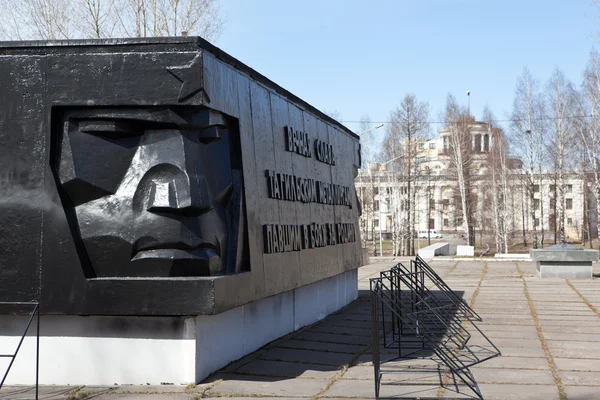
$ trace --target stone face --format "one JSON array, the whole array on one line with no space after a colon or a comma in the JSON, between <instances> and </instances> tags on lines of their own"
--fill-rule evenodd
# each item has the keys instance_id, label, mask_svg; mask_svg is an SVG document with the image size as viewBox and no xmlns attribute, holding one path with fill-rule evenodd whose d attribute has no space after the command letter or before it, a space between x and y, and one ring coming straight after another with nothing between
<instances>
[{"instance_id":1,"label":"stone face","mask_svg":"<svg viewBox=\"0 0 600 400\"><path fill-rule=\"evenodd\" d=\"M361 260L357 201L352 178L360 163L358 137L339 123L200 38L168 38L12 43L0 43L0 249L0 302L38 301L44 304L42 313L76 315L156 315L171 316L216 314L359 268ZM354 294L343 289L338 295L348 301ZM0 312L21 313L19 308Z\"/></svg>"}]
</instances>

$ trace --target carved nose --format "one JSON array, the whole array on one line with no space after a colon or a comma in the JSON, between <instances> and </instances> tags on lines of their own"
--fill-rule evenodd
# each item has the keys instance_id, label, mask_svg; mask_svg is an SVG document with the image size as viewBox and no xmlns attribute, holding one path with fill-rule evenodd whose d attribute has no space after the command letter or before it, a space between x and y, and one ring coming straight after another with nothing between
<instances>
[{"instance_id":1,"label":"carved nose","mask_svg":"<svg viewBox=\"0 0 600 400\"><path fill-rule=\"evenodd\" d=\"M205 177L201 176L190 176L185 172L176 167L170 166L169 171L170 173L155 177L151 181L148 196L147 211L155 213L169 213L190 216L198 216L211 210L213 206Z\"/></svg>"}]
</instances>

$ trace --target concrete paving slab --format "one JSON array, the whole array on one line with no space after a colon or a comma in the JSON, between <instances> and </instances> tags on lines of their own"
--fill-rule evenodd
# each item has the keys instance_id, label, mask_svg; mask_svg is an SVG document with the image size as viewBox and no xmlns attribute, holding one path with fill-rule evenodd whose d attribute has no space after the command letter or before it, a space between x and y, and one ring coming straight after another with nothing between
<instances>
[{"instance_id":1,"label":"concrete paving slab","mask_svg":"<svg viewBox=\"0 0 600 400\"><path fill-rule=\"evenodd\" d=\"M592 359L600 361L600 354L596 352L592 352L588 350L582 349L571 349L557 348L553 348L550 350L553 357L564 358L587 359Z\"/></svg>"},{"instance_id":2,"label":"concrete paving slab","mask_svg":"<svg viewBox=\"0 0 600 400\"><path fill-rule=\"evenodd\" d=\"M600 391L598 387L592 386L566 386L565 391L568 399L575 400L594 400L599 398Z\"/></svg>"},{"instance_id":3,"label":"concrete paving slab","mask_svg":"<svg viewBox=\"0 0 600 400\"><path fill-rule=\"evenodd\" d=\"M472 371L474 376L478 383L495 383L500 384L504 383L521 384L530 384L539 385L537 384L554 385L554 380L550 371L544 370L520 370L504 369L482 368L473 368Z\"/></svg>"},{"instance_id":4,"label":"concrete paving slab","mask_svg":"<svg viewBox=\"0 0 600 400\"><path fill-rule=\"evenodd\" d=\"M432 398L436 398L440 386L436 384L429 384L425 383L421 385L400 384L392 382L382 382L380 389L380 397L388 397L414 399L418 398L423 399ZM325 392L325 396L330 397L334 397L339 396L344 398L349 397L374 398L375 392L373 381L363 380L338 380Z\"/></svg>"},{"instance_id":5,"label":"concrete paving slab","mask_svg":"<svg viewBox=\"0 0 600 400\"><path fill-rule=\"evenodd\" d=\"M365 346L360 345L342 344L310 341L304 340L290 339L278 345L278 347L283 348L288 348L310 350L326 351L353 354L364 349Z\"/></svg>"},{"instance_id":6,"label":"concrete paving slab","mask_svg":"<svg viewBox=\"0 0 600 400\"><path fill-rule=\"evenodd\" d=\"M345 353L324 352L308 350L301 350L281 348L275 348L269 350L262 355L261 358L267 360L299 362L303 362L313 364L317 364L328 365L336 367L346 364L352 359L353 355Z\"/></svg>"},{"instance_id":7,"label":"concrete paving slab","mask_svg":"<svg viewBox=\"0 0 600 400\"><path fill-rule=\"evenodd\" d=\"M472 370L479 368L500 368L513 369L536 370L548 370L550 369L546 358L524 357L506 357L500 356L474 366Z\"/></svg>"},{"instance_id":8,"label":"concrete paving slab","mask_svg":"<svg viewBox=\"0 0 600 400\"><path fill-rule=\"evenodd\" d=\"M223 374L217 377L223 379L223 381L205 393L205 397L227 397L231 396L240 397L259 397L263 396L298 397L312 397L319 393L327 384L327 379L286 379L238 375Z\"/></svg>"},{"instance_id":9,"label":"concrete paving slab","mask_svg":"<svg viewBox=\"0 0 600 400\"><path fill-rule=\"evenodd\" d=\"M558 390L555 385L533 385L495 384L480 384L479 388L483 396L487 400L537 400L541 399L548 400L557 400L560 398ZM458 397L453 387L448 387L445 392L443 398L448 399L455 399ZM465 387L459 386L460 393L465 394L464 398L474 398L467 396L472 396L472 392Z\"/></svg>"},{"instance_id":10,"label":"concrete paving slab","mask_svg":"<svg viewBox=\"0 0 600 400\"><path fill-rule=\"evenodd\" d=\"M596 353L600 356L600 343L596 342L569 341L562 340L549 340L548 345L550 349L580 349L585 350Z\"/></svg>"},{"instance_id":11,"label":"concrete paving slab","mask_svg":"<svg viewBox=\"0 0 600 400\"><path fill-rule=\"evenodd\" d=\"M35 387L17 385L19 386L5 386L0 389L0 399L31 400L35 399ZM70 393L77 391L77 388L73 386L55 386L50 385L46 386L40 386L38 392L39 397L48 400L59 400L66 399Z\"/></svg>"},{"instance_id":12,"label":"concrete paving slab","mask_svg":"<svg viewBox=\"0 0 600 400\"><path fill-rule=\"evenodd\" d=\"M445 373L445 369L434 367L422 367L392 364L383 364L381 367L382 379L386 381L421 383L419 382L436 382L440 384ZM374 370L372 366L353 366L343 375L342 379L350 379L369 380L373 381L374 377Z\"/></svg>"},{"instance_id":13,"label":"concrete paving slab","mask_svg":"<svg viewBox=\"0 0 600 400\"><path fill-rule=\"evenodd\" d=\"M371 342L371 336L357 336L337 334L332 334L316 332L307 331L295 336L296 339L305 340L326 342L343 344L366 345Z\"/></svg>"},{"instance_id":14,"label":"concrete paving slab","mask_svg":"<svg viewBox=\"0 0 600 400\"><path fill-rule=\"evenodd\" d=\"M552 332L548 332L544 330L543 334L547 341L566 341L587 342L591 342L595 344L600 344L600 334L590 334L572 333Z\"/></svg>"},{"instance_id":15,"label":"concrete paving slab","mask_svg":"<svg viewBox=\"0 0 600 400\"><path fill-rule=\"evenodd\" d=\"M519 340L522 339L539 340L537 332L534 327L530 327L533 329L520 329L509 331L504 331L492 330L487 327L484 329L482 329L483 333L489 338L508 339L515 339ZM476 337L476 334L473 334L473 337Z\"/></svg>"},{"instance_id":16,"label":"concrete paving slab","mask_svg":"<svg viewBox=\"0 0 600 400\"><path fill-rule=\"evenodd\" d=\"M164 393L183 393L190 390L191 386L185 385L176 385L118 385L110 388L112 392L119 394L136 393L153 393L157 394ZM85 386L81 388L81 391L92 392L99 391L107 388L104 387L94 386Z\"/></svg>"},{"instance_id":17,"label":"concrete paving slab","mask_svg":"<svg viewBox=\"0 0 600 400\"><path fill-rule=\"evenodd\" d=\"M300 397L268 397L268 400L306 400L306 398ZM254 399L256 398L250 397L237 397L227 396L227 400L249 400ZM203 400L223 400L223 398L221 397L202 397Z\"/></svg>"},{"instance_id":18,"label":"concrete paving slab","mask_svg":"<svg viewBox=\"0 0 600 400\"><path fill-rule=\"evenodd\" d=\"M512 339L494 338L493 341L494 344L501 349L503 347L513 347L534 348L542 346L539 339ZM470 340L469 343L471 345L488 345L486 341L475 339Z\"/></svg>"},{"instance_id":19,"label":"concrete paving slab","mask_svg":"<svg viewBox=\"0 0 600 400\"><path fill-rule=\"evenodd\" d=\"M600 359L585 359L577 358L579 359L567 358L553 357L555 363L558 369L562 371L596 371L600 372Z\"/></svg>"},{"instance_id":20,"label":"concrete paving slab","mask_svg":"<svg viewBox=\"0 0 600 400\"><path fill-rule=\"evenodd\" d=\"M245 365L237 370L236 373L276 377L301 378L313 378L330 379L340 370L329 366L314 364L286 362L282 361L260 360L256 360Z\"/></svg>"},{"instance_id":21,"label":"concrete paving slab","mask_svg":"<svg viewBox=\"0 0 600 400\"><path fill-rule=\"evenodd\" d=\"M574 371L558 371L561 379L565 385L580 386L600 386L600 375L598 372ZM600 396L600 387L598 389L598 393Z\"/></svg>"},{"instance_id":22,"label":"concrete paving slab","mask_svg":"<svg viewBox=\"0 0 600 400\"><path fill-rule=\"evenodd\" d=\"M495 325L487 324L483 325L481 322L477 322L477 326L486 334L494 332L502 332L500 333L509 332L520 332L537 333L537 331L534 324L528 325Z\"/></svg>"},{"instance_id":23,"label":"concrete paving slab","mask_svg":"<svg viewBox=\"0 0 600 400\"><path fill-rule=\"evenodd\" d=\"M312 332L322 333L339 334L357 336L362 336L371 337L371 328L363 327L354 327L342 326L330 324L321 324L313 328L309 331Z\"/></svg>"},{"instance_id":24,"label":"concrete paving slab","mask_svg":"<svg viewBox=\"0 0 600 400\"><path fill-rule=\"evenodd\" d=\"M540 345L534 348L525 348L527 347L522 348L512 347L498 346L500 351L501 351L502 355L501 357L514 357L518 358L522 357L545 358L545 354L542 348L540 342ZM495 341L494 339L494 344L496 344Z\"/></svg>"},{"instance_id":25,"label":"concrete paving slab","mask_svg":"<svg viewBox=\"0 0 600 400\"><path fill-rule=\"evenodd\" d=\"M101 394L92 398L98 400L163 400L186 400L195 398L192 394L178 393L139 393L117 394L110 393L106 394Z\"/></svg>"}]
</instances>

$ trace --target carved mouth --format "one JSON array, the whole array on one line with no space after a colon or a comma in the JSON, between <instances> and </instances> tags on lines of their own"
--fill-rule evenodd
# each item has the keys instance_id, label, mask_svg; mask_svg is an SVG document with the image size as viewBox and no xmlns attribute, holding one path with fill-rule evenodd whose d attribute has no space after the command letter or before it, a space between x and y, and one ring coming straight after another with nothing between
<instances>
[{"instance_id":1,"label":"carved mouth","mask_svg":"<svg viewBox=\"0 0 600 400\"><path fill-rule=\"evenodd\" d=\"M160 259L179 260L183 259L194 260L209 260L220 256L219 251L216 246L210 243L203 243L197 246L193 246L180 242L174 242L176 243L153 244L151 245L141 246L135 251L131 260L134 261L144 259Z\"/></svg>"}]
</instances>

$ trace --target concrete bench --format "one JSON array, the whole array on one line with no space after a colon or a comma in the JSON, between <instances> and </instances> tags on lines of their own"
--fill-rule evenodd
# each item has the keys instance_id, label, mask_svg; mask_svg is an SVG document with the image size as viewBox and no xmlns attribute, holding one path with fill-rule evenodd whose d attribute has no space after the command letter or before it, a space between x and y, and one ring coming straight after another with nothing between
<instances>
[{"instance_id":1,"label":"concrete bench","mask_svg":"<svg viewBox=\"0 0 600 400\"><path fill-rule=\"evenodd\" d=\"M438 243L427 246L418 250L418 255L424 258L432 258L436 256L448 256L450 251L450 244L446 242L442 243Z\"/></svg>"}]
</instances>

